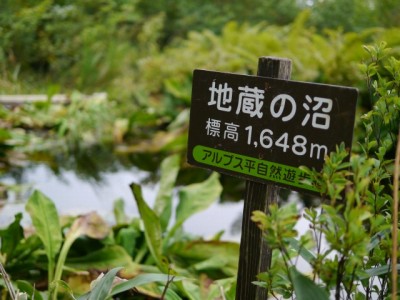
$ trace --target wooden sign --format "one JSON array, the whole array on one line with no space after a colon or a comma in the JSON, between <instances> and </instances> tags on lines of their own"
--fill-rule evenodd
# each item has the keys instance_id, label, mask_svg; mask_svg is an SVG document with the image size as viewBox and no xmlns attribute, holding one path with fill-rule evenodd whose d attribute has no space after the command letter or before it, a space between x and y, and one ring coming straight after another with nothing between
<instances>
[{"instance_id":1,"label":"wooden sign","mask_svg":"<svg viewBox=\"0 0 400 300\"><path fill-rule=\"evenodd\" d=\"M358 93L354 88L293 81L255 76L242 75L201 70L194 70L188 146L188 163L249 180L263 183L270 182L296 190L318 193L318 188L299 167L303 165L318 170L322 168L325 156L336 150L336 146L343 142L347 148L351 148L355 115L356 102Z\"/></svg>"}]
</instances>

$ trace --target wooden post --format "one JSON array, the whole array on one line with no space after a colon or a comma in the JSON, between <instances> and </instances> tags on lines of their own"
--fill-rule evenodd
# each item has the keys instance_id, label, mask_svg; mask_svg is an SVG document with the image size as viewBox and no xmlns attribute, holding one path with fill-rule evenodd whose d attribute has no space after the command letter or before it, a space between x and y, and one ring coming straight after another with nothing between
<instances>
[{"instance_id":1,"label":"wooden post","mask_svg":"<svg viewBox=\"0 0 400 300\"><path fill-rule=\"evenodd\" d=\"M272 184L263 184L250 181L246 181L246 192L244 202L240 252L236 293L236 300L256 300L267 299L267 290L251 283L257 280L256 276L260 273L268 270L271 266L272 252L265 243L262 236L262 232L251 219L252 211L259 210L269 213L269 205L276 202L278 196L279 188ZM257 76L261 76L282 79L290 79L291 71L291 61L287 59L271 57L261 57L259 59Z\"/></svg>"}]
</instances>

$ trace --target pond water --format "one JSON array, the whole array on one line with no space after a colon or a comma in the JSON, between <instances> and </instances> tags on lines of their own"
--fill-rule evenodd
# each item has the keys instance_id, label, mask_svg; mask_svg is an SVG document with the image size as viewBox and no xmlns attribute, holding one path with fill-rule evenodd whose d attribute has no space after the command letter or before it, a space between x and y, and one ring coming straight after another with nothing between
<instances>
[{"instance_id":1,"label":"pond water","mask_svg":"<svg viewBox=\"0 0 400 300\"><path fill-rule=\"evenodd\" d=\"M125 213L130 217L138 217L139 213L129 186L133 182L141 184L145 201L152 207L158 190L159 173L158 169L164 157L151 154L117 155L111 149L106 147L95 146L81 151L76 151L67 153L57 152L36 153L29 157L29 161L18 167L13 168L7 171L5 176L0 177L0 183L23 186L18 192L10 192L7 200L0 202L0 229L12 222L16 213L25 211L25 204L31 192L35 189L39 190L54 201L60 215L76 215L96 211L112 225L114 221L113 207L115 200L120 198L124 200L125 206ZM183 226L186 232L206 238L209 238L223 230L222 240L240 241L241 224L243 208L244 181L228 176L221 176L221 182L224 187L222 198L207 209L193 216L186 221ZM177 179L177 185L186 185L204 180L209 176L209 172L199 168L182 168ZM300 213L308 198L303 198L300 202L297 193L290 193L282 196L289 201L297 201ZM304 232L309 227L300 220L299 225L299 233ZM30 222L29 215L24 214L23 224L28 226Z\"/></svg>"},{"instance_id":2,"label":"pond water","mask_svg":"<svg viewBox=\"0 0 400 300\"><path fill-rule=\"evenodd\" d=\"M76 215L93 211L97 212L112 224L114 219L113 210L114 201L121 197L124 201L126 214L131 217L140 216L128 184L133 182L141 183L143 191L143 197L149 205L153 205L159 185L147 179L152 176L151 172L141 170L135 167L103 172L100 178L84 178L72 170L62 170L57 175L46 164L38 164L25 170L21 176L17 179L11 176L5 176L0 181L6 184L22 184L27 186L22 193L10 193L9 198L4 206L0 211L0 229L12 222L16 213L24 211L25 202L30 193L36 188L53 200L60 214L67 215ZM240 224L243 206L243 201L236 202L216 202L206 210L195 215L186 221L184 228L186 232L207 238L224 229L223 239L240 241ZM25 224L29 224L29 216L25 213L24 218Z\"/></svg>"}]
</instances>

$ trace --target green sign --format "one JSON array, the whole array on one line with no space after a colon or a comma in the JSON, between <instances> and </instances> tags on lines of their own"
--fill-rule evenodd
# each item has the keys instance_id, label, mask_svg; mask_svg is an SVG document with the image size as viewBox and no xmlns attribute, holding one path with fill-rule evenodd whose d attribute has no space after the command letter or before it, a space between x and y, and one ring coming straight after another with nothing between
<instances>
[{"instance_id":1,"label":"green sign","mask_svg":"<svg viewBox=\"0 0 400 300\"><path fill-rule=\"evenodd\" d=\"M189 131L188 152L188 162L192 164L249 180L261 182L271 182L297 190L318 193L318 188L299 167L303 165L318 170L322 169L325 156L336 149L336 145L344 142L347 148L351 149L357 94L357 90L353 88L292 81L253 76L214 72L202 70L195 70L193 84Z\"/></svg>"},{"instance_id":2,"label":"green sign","mask_svg":"<svg viewBox=\"0 0 400 300\"><path fill-rule=\"evenodd\" d=\"M218 168L269 181L277 182L286 185L290 185L299 188L316 192L319 190L311 184L309 176L298 168L292 167L285 165L271 162L233 153L215 149L203 146L197 145L193 150L192 154L195 161L201 164L205 164L209 166Z\"/></svg>"}]
</instances>

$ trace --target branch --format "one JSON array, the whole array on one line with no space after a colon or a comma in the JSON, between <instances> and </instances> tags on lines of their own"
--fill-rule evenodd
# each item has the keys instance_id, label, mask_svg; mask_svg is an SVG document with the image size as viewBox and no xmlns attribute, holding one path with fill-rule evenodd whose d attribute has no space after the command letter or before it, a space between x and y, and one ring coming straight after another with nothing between
<instances>
[{"instance_id":1,"label":"branch","mask_svg":"<svg viewBox=\"0 0 400 300\"><path fill-rule=\"evenodd\" d=\"M393 210L392 214L393 218L392 231L392 238L393 242L392 247L392 258L391 262L392 278L392 300L397 300L397 279L398 275L397 270L397 264L398 242L398 208L399 202L398 195L399 185L400 151L400 128L397 140L397 144L395 160L394 172L393 201Z\"/></svg>"},{"instance_id":2,"label":"branch","mask_svg":"<svg viewBox=\"0 0 400 300\"><path fill-rule=\"evenodd\" d=\"M160 300L164 300L165 298L165 296L169 286L173 281L175 277L175 276L170 277L169 270L168 273L168 279L165 286L162 294L160 298Z\"/></svg>"}]
</instances>

